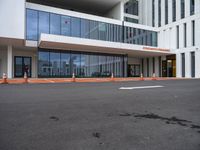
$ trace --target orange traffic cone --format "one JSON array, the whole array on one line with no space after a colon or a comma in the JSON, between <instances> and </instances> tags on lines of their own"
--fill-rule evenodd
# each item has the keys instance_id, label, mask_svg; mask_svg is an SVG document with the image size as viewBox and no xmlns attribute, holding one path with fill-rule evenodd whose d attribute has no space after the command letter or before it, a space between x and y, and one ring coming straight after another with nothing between
<instances>
[{"instance_id":1,"label":"orange traffic cone","mask_svg":"<svg viewBox=\"0 0 200 150\"><path fill-rule=\"evenodd\" d=\"M24 74L24 83L28 83L28 79L26 71Z\"/></svg>"},{"instance_id":2,"label":"orange traffic cone","mask_svg":"<svg viewBox=\"0 0 200 150\"><path fill-rule=\"evenodd\" d=\"M7 76L4 72L3 75L3 80L2 84L8 84L7 77Z\"/></svg>"},{"instance_id":3,"label":"orange traffic cone","mask_svg":"<svg viewBox=\"0 0 200 150\"><path fill-rule=\"evenodd\" d=\"M72 82L76 82L75 75L73 72L72 77Z\"/></svg>"}]
</instances>

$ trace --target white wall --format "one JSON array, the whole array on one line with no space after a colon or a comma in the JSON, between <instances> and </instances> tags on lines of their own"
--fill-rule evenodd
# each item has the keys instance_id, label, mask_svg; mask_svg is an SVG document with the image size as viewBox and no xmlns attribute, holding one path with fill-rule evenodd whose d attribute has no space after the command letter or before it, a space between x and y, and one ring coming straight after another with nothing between
<instances>
[{"instance_id":1,"label":"white wall","mask_svg":"<svg viewBox=\"0 0 200 150\"><path fill-rule=\"evenodd\" d=\"M25 0L0 0L0 37L6 37L11 38L24 39L25 31Z\"/></svg>"},{"instance_id":2,"label":"white wall","mask_svg":"<svg viewBox=\"0 0 200 150\"><path fill-rule=\"evenodd\" d=\"M112 8L105 16L106 17L107 17L120 20L123 21L124 11L124 6L123 2L121 2L119 3Z\"/></svg>"}]
</instances>

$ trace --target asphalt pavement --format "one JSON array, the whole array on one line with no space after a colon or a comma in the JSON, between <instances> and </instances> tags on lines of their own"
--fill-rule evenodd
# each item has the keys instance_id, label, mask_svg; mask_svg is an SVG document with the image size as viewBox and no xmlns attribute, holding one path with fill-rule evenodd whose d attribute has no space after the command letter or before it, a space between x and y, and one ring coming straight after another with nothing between
<instances>
[{"instance_id":1,"label":"asphalt pavement","mask_svg":"<svg viewBox=\"0 0 200 150\"><path fill-rule=\"evenodd\" d=\"M97 83L34 84L0 85L0 150L200 150L200 79L192 79L190 80L145 81Z\"/></svg>"}]
</instances>

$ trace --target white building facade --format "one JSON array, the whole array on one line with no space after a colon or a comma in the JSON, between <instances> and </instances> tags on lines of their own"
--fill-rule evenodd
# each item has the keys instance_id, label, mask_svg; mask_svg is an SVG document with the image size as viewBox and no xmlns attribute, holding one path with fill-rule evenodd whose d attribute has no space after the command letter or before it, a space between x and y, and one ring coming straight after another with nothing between
<instances>
[{"instance_id":1,"label":"white building facade","mask_svg":"<svg viewBox=\"0 0 200 150\"><path fill-rule=\"evenodd\" d=\"M73 73L78 77L109 77L112 73L116 77L138 77L141 73L146 77L152 77L154 73L158 77L175 77L200 78L200 0L114 0L108 1L96 0L78 3L68 0L51 1L33 0L0 0L0 78L5 72L9 78L18 78L23 77L25 72L32 78L55 77L71 77Z\"/></svg>"}]
</instances>

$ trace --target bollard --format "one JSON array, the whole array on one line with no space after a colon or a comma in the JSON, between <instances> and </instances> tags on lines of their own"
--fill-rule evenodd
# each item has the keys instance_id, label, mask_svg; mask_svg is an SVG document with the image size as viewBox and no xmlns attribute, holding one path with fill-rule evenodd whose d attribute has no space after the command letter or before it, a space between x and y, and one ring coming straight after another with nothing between
<instances>
[{"instance_id":1,"label":"bollard","mask_svg":"<svg viewBox=\"0 0 200 150\"><path fill-rule=\"evenodd\" d=\"M111 81L115 81L113 72L111 75Z\"/></svg>"},{"instance_id":2,"label":"bollard","mask_svg":"<svg viewBox=\"0 0 200 150\"><path fill-rule=\"evenodd\" d=\"M6 73L3 73L3 80L2 84L8 84L7 77Z\"/></svg>"},{"instance_id":3,"label":"bollard","mask_svg":"<svg viewBox=\"0 0 200 150\"><path fill-rule=\"evenodd\" d=\"M73 72L72 77L72 82L76 82L75 75Z\"/></svg>"},{"instance_id":4,"label":"bollard","mask_svg":"<svg viewBox=\"0 0 200 150\"><path fill-rule=\"evenodd\" d=\"M144 81L143 74L141 73L140 77L140 81Z\"/></svg>"},{"instance_id":5,"label":"bollard","mask_svg":"<svg viewBox=\"0 0 200 150\"><path fill-rule=\"evenodd\" d=\"M24 74L24 83L28 83L28 79L26 71Z\"/></svg>"},{"instance_id":6,"label":"bollard","mask_svg":"<svg viewBox=\"0 0 200 150\"><path fill-rule=\"evenodd\" d=\"M156 80L155 72L154 74L153 72L152 80Z\"/></svg>"}]
</instances>

